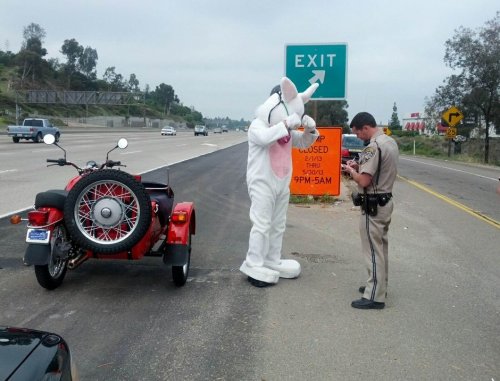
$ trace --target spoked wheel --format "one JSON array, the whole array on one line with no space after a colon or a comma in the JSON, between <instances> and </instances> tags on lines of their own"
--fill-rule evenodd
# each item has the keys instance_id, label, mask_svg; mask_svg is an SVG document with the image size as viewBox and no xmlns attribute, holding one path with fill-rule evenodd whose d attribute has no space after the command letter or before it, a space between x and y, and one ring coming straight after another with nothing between
<instances>
[{"instance_id":1,"label":"spoked wheel","mask_svg":"<svg viewBox=\"0 0 500 381\"><path fill-rule=\"evenodd\" d=\"M151 211L150 198L144 186L133 177L127 173L115 170L100 170L83 176L69 192L65 203L64 218L70 234L74 242L97 253L111 254L131 249L143 236L149 228L151 217Z\"/></svg>"},{"instance_id":2,"label":"spoked wheel","mask_svg":"<svg viewBox=\"0 0 500 381\"><path fill-rule=\"evenodd\" d=\"M59 225L53 230L50 242L50 257L47 265L34 265L35 273L38 283L43 287L49 290L53 290L61 285L64 279L67 270L68 260L67 256L64 256L65 246L68 245L68 236L66 230L63 225Z\"/></svg>"},{"instance_id":3,"label":"spoked wheel","mask_svg":"<svg viewBox=\"0 0 500 381\"><path fill-rule=\"evenodd\" d=\"M191 229L189 230L188 243L188 254L187 263L183 266L172 266L172 274L173 280L175 285L179 287L184 285L186 282L188 278L190 264L191 248L192 247L191 242L192 238Z\"/></svg>"}]
</instances>

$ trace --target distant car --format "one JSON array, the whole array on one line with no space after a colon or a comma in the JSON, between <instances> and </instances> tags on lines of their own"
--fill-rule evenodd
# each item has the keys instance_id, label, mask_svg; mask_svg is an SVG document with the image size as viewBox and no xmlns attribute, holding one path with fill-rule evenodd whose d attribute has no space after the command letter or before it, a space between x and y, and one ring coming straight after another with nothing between
<instances>
[{"instance_id":1,"label":"distant car","mask_svg":"<svg viewBox=\"0 0 500 381\"><path fill-rule=\"evenodd\" d=\"M175 136L176 134L176 129L174 127L168 126L166 126L162 128L161 133L162 137L164 135L169 136L167 135Z\"/></svg>"},{"instance_id":2,"label":"distant car","mask_svg":"<svg viewBox=\"0 0 500 381\"><path fill-rule=\"evenodd\" d=\"M228 133L228 129L227 126L222 126L222 132L224 132Z\"/></svg>"},{"instance_id":3,"label":"distant car","mask_svg":"<svg viewBox=\"0 0 500 381\"><path fill-rule=\"evenodd\" d=\"M222 134L222 128L218 127L214 128L213 132L214 134L218 133Z\"/></svg>"},{"instance_id":4,"label":"distant car","mask_svg":"<svg viewBox=\"0 0 500 381\"><path fill-rule=\"evenodd\" d=\"M69 346L62 337L56 334L43 331L31 330L31 329L0 326L0 380L64 380L73 381L78 380L78 376L70 354Z\"/></svg>"},{"instance_id":5,"label":"distant car","mask_svg":"<svg viewBox=\"0 0 500 381\"><path fill-rule=\"evenodd\" d=\"M208 128L204 125L196 125L194 129L194 135L196 136L201 135L208 136Z\"/></svg>"},{"instance_id":6,"label":"distant car","mask_svg":"<svg viewBox=\"0 0 500 381\"><path fill-rule=\"evenodd\" d=\"M359 161L359 155L363 150L365 146L364 142L360 139L354 134L342 134L342 145L341 152L342 164L346 164L346 162L350 160L354 160Z\"/></svg>"},{"instance_id":7,"label":"distant car","mask_svg":"<svg viewBox=\"0 0 500 381\"><path fill-rule=\"evenodd\" d=\"M60 137L61 132L58 127L53 126L49 119L33 118L25 118L21 126L11 126L13 125L7 127L7 135L11 137L14 143L19 143L20 139L32 140L36 143L42 142L44 136L48 134L54 135L57 143Z\"/></svg>"}]
</instances>

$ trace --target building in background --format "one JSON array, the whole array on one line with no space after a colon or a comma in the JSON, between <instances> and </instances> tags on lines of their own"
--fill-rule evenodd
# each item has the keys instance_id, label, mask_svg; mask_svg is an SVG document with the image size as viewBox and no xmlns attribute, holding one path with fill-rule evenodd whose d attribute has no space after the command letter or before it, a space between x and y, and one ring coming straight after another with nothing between
<instances>
[{"instance_id":1,"label":"building in background","mask_svg":"<svg viewBox=\"0 0 500 381\"><path fill-rule=\"evenodd\" d=\"M435 128L431 128L429 120L423 117L424 114L419 112L415 112L410 114L402 119L402 124L403 130L408 131L418 132L419 135L424 135L422 134L430 135L434 134L436 129Z\"/></svg>"}]
</instances>

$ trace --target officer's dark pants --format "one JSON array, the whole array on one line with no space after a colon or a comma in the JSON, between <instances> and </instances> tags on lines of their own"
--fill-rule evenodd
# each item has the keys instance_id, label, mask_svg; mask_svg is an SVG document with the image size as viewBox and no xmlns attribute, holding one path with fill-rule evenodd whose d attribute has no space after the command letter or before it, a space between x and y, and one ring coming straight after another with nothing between
<instances>
[{"instance_id":1,"label":"officer's dark pants","mask_svg":"<svg viewBox=\"0 0 500 381\"><path fill-rule=\"evenodd\" d=\"M362 246L362 250L369 276L363 297L370 300L378 302L385 302L388 283L388 230L393 209L393 202L391 199L384 207L378 206L378 212L376 216L370 216L362 212L360 219L360 233Z\"/></svg>"}]
</instances>

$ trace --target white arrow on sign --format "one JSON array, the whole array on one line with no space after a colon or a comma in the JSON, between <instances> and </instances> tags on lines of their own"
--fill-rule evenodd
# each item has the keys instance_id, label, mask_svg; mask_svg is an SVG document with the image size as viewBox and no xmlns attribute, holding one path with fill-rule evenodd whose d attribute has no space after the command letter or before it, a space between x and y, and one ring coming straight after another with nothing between
<instances>
[{"instance_id":1,"label":"white arrow on sign","mask_svg":"<svg viewBox=\"0 0 500 381\"><path fill-rule=\"evenodd\" d=\"M311 85L319 80L323 85L324 81L325 75L325 70L312 70L312 72L314 75L313 77L309 79L309 81L311 84Z\"/></svg>"}]
</instances>

